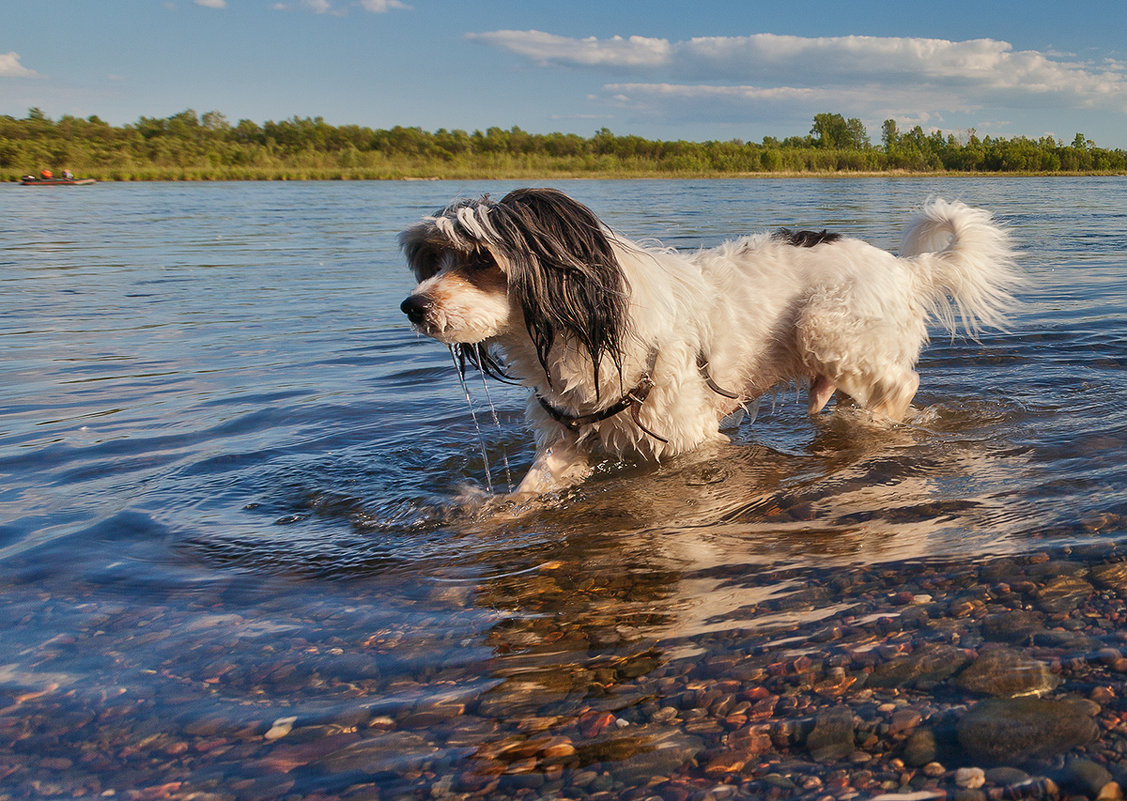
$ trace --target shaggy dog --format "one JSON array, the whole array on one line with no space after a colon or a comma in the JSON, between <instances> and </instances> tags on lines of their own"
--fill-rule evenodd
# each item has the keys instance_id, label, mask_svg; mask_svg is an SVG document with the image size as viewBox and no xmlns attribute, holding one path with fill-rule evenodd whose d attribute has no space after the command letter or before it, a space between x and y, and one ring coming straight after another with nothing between
<instances>
[{"instance_id":1,"label":"shaggy dog","mask_svg":"<svg viewBox=\"0 0 1127 801\"><path fill-rule=\"evenodd\" d=\"M589 208L553 189L518 189L496 202L487 197L454 203L405 230L399 240L419 284L400 307L417 330L450 346L458 357L494 376L531 387L526 416L537 434L534 463L514 494L529 497L580 483L588 474L591 453L659 460L722 438L720 420L780 384L795 382L809 386L808 412L817 415L837 390L876 416L898 422L904 417L920 383L915 368L931 319L954 331L958 319L972 337L982 325L1000 326L1019 278L1008 237L987 212L956 202L930 201L909 225L899 256L834 233L786 230L744 237L693 254L642 246L612 233Z\"/></svg>"}]
</instances>

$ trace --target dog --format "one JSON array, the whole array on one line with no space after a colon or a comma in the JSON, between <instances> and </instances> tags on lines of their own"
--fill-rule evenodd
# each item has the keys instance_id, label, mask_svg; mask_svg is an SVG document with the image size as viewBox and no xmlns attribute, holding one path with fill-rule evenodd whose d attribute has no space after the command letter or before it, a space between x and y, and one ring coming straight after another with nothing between
<instances>
[{"instance_id":1,"label":"dog","mask_svg":"<svg viewBox=\"0 0 1127 801\"><path fill-rule=\"evenodd\" d=\"M450 346L464 369L467 361L491 376L532 388L525 414L536 435L536 452L530 469L513 494L521 500L577 485L589 475L591 454L659 460L726 438L720 431L721 420L781 384L808 386L808 413L816 416L836 393L880 419L902 421L919 386L916 364L932 320L955 332L958 321L972 338L985 326L1003 328L1020 277L1009 235L986 211L938 199L927 202L910 224L898 255L832 232L784 229L742 237L693 253L637 244L611 231L589 208L555 189L516 189L496 202L488 196L456 202L406 229L398 239L418 284L400 306L416 330Z\"/></svg>"}]
</instances>

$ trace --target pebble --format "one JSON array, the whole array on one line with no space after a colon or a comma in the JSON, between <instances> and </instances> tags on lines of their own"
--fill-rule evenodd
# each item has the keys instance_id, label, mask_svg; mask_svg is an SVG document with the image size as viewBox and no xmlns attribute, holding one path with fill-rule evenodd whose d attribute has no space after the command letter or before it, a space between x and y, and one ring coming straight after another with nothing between
<instances>
[{"instance_id":1,"label":"pebble","mask_svg":"<svg viewBox=\"0 0 1127 801\"><path fill-rule=\"evenodd\" d=\"M1078 702L1027 697L1008 699L992 699L975 704L962 716L957 725L957 739L966 752L1001 762L1020 762L1027 759L1054 755L1091 742L1098 737L1099 730L1089 711Z\"/></svg>"},{"instance_id":2,"label":"pebble","mask_svg":"<svg viewBox=\"0 0 1127 801\"><path fill-rule=\"evenodd\" d=\"M1099 795L1104 788L1113 783L1113 776L1106 768L1090 759L1082 758L1077 758L1067 761L1061 777L1061 782L1066 788L1070 788L1094 798Z\"/></svg>"},{"instance_id":3,"label":"pebble","mask_svg":"<svg viewBox=\"0 0 1127 801\"><path fill-rule=\"evenodd\" d=\"M955 776L955 783L958 787L970 789L976 789L982 787L986 782L986 775L983 769L976 767L962 767L957 770Z\"/></svg>"},{"instance_id":4,"label":"pebble","mask_svg":"<svg viewBox=\"0 0 1127 801\"><path fill-rule=\"evenodd\" d=\"M296 716L290 716L276 719L269 730L264 734L264 739L268 741L273 741L284 737L292 731L294 724L297 720Z\"/></svg>"},{"instance_id":5,"label":"pebble","mask_svg":"<svg viewBox=\"0 0 1127 801\"><path fill-rule=\"evenodd\" d=\"M813 728L807 737L806 746L815 761L820 762L836 760L852 754L855 749L853 715L851 710L844 706L835 706L818 713Z\"/></svg>"},{"instance_id":6,"label":"pebble","mask_svg":"<svg viewBox=\"0 0 1127 801\"><path fill-rule=\"evenodd\" d=\"M934 733L927 729L921 729L914 732L905 743L903 751L904 762L908 765L916 767L921 766L933 761L938 753L938 746Z\"/></svg>"},{"instance_id":7,"label":"pebble","mask_svg":"<svg viewBox=\"0 0 1127 801\"><path fill-rule=\"evenodd\" d=\"M878 665L869 679L868 687L889 687L911 688L925 690L930 689L957 672L970 660L967 654L961 649L941 643L927 643L909 655L897 657Z\"/></svg>"},{"instance_id":8,"label":"pebble","mask_svg":"<svg viewBox=\"0 0 1127 801\"><path fill-rule=\"evenodd\" d=\"M1008 697L1022 695L1046 693L1060 684L1060 677L1052 673L1046 663L1028 657L1013 649L1000 647L982 649L975 661L960 674L956 681L957 686L969 692L985 695Z\"/></svg>"},{"instance_id":9,"label":"pebble","mask_svg":"<svg viewBox=\"0 0 1127 801\"><path fill-rule=\"evenodd\" d=\"M1094 587L1085 580L1068 575L1062 575L1052 579L1040 589L1037 595L1037 606L1043 611L1054 614L1069 612L1074 610L1094 592Z\"/></svg>"},{"instance_id":10,"label":"pebble","mask_svg":"<svg viewBox=\"0 0 1127 801\"><path fill-rule=\"evenodd\" d=\"M877 564L836 570L723 572L715 578L758 588L801 582L809 590L749 607L747 628L721 627L692 639L693 657L647 640L655 602L669 586L649 586L628 571L580 570L563 556L546 583L460 583L470 592L404 595L404 623L336 622L344 607L334 600L282 638L255 638L259 661L233 658L253 617L215 614L197 653L182 654L175 640L145 640L150 696L108 684L93 703L15 673L0 691L0 782L14 801L43 797L193 798L216 801L231 797L540 799L557 797L601 801L683 801L906 798L970 801L1052 798L1058 781L1065 796L1117 801L1123 796L1114 774L1127 760L1127 697L1121 692L1127 661L1126 563L1110 541L1087 556L1054 552L980 562ZM129 655L130 638L190 629L157 615L146 621L124 606L98 624L104 652ZM81 652L89 638L78 625L65 639L44 631L41 674L54 677L52 660L63 647ZM479 638L464 627L447 635L428 612L462 613L472 629L484 609L505 611ZM270 720L253 705L283 696L297 714ZM411 625L419 625L443 656L411 652ZM489 657L465 666L454 657L485 642ZM162 715L175 702L185 716Z\"/></svg>"}]
</instances>

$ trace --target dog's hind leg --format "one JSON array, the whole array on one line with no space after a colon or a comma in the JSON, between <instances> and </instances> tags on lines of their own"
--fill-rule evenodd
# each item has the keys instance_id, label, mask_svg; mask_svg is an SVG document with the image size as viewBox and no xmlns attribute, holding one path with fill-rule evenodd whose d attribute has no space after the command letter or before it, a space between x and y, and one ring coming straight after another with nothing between
<instances>
[{"instance_id":1,"label":"dog's hind leg","mask_svg":"<svg viewBox=\"0 0 1127 801\"><path fill-rule=\"evenodd\" d=\"M808 393L808 414L813 417L824 408L836 390L836 385L832 380L821 374L818 374L811 384Z\"/></svg>"}]
</instances>

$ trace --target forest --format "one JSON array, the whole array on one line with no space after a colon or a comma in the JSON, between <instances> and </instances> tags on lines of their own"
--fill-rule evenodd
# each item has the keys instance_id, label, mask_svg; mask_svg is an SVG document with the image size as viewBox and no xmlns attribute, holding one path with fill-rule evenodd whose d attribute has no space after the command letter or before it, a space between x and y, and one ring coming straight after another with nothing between
<instances>
[{"instance_id":1,"label":"forest","mask_svg":"<svg viewBox=\"0 0 1127 801\"><path fill-rule=\"evenodd\" d=\"M43 169L69 169L81 177L114 180L488 179L548 177L686 177L829 174L1127 174L1127 150L1102 148L1078 132L1069 144L1051 137L980 138L974 130L958 133L926 132L919 126L902 131L892 119L883 122L879 143L874 143L860 120L833 113L817 114L807 135L749 141L664 141L614 133L604 127L589 137L563 133L533 134L516 127L468 131L396 126L390 129L328 124L322 118L296 117L278 122L229 121L222 113L187 110L166 118L141 117L134 123L115 127L99 118L64 116L55 120L33 107L24 119L0 114L0 179L11 181Z\"/></svg>"}]
</instances>

